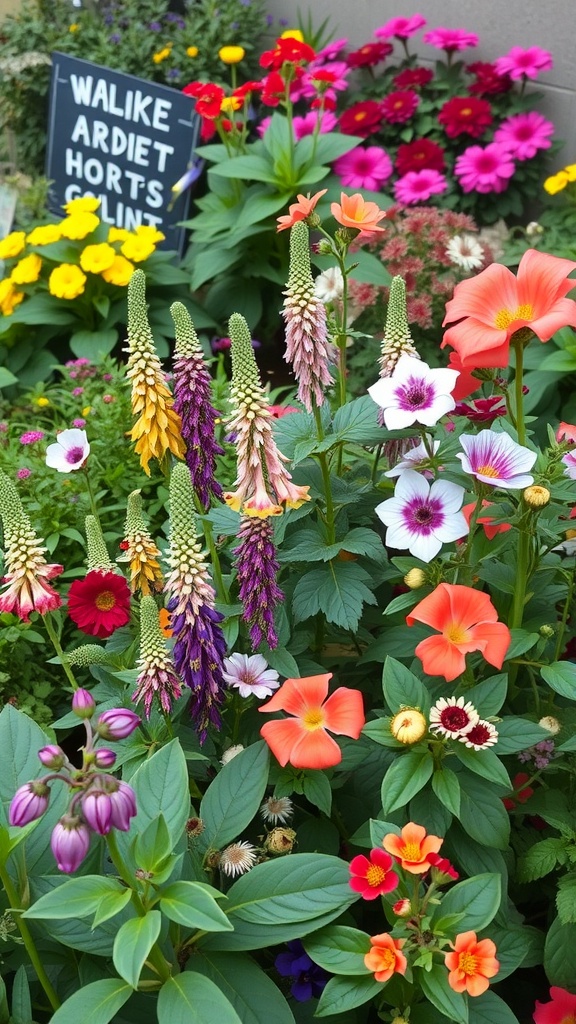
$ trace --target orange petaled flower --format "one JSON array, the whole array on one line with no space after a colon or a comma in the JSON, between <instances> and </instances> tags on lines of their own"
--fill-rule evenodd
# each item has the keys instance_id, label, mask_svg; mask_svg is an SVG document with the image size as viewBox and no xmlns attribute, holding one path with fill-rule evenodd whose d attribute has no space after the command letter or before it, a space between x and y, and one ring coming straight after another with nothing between
<instances>
[{"instance_id":1,"label":"orange petaled flower","mask_svg":"<svg viewBox=\"0 0 576 1024\"><path fill-rule=\"evenodd\" d=\"M290 763L293 767L307 769L323 769L339 764L343 757L340 748L334 739L328 735L328 731L358 739L365 722L362 696L359 691L340 687L328 698L328 685L332 675L327 674L297 679L288 679L266 704L257 710L266 713L284 711L293 717L267 722L259 731L277 759L283 767Z\"/></svg>"},{"instance_id":2,"label":"orange petaled flower","mask_svg":"<svg viewBox=\"0 0 576 1024\"><path fill-rule=\"evenodd\" d=\"M421 659L426 674L443 676L448 681L452 681L466 669L465 655L474 651L480 651L487 662L500 670L511 641L510 631L504 623L498 622L498 615L487 594L466 586L441 583L433 592L416 605L406 618L407 624L411 627L417 620L439 631L440 635L426 638L415 648L415 654Z\"/></svg>"},{"instance_id":3,"label":"orange petaled flower","mask_svg":"<svg viewBox=\"0 0 576 1024\"><path fill-rule=\"evenodd\" d=\"M346 227L360 230L360 236L386 230L378 225L380 220L386 217L386 213L380 209L375 202L366 202L359 192L351 196L341 193L341 204L331 203L331 212L337 222Z\"/></svg>"},{"instance_id":4,"label":"orange petaled flower","mask_svg":"<svg viewBox=\"0 0 576 1024\"><path fill-rule=\"evenodd\" d=\"M382 843L385 850L396 858L402 868L412 874L424 874L431 866L427 856L432 853L438 853L444 839L434 835L427 835L424 827L410 821L402 829L400 835L389 833L384 836Z\"/></svg>"},{"instance_id":5,"label":"orange petaled flower","mask_svg":"<svg viewBox=\"0 0 576 1024\"><path fill-rule=\"evenodd\" d=\"M454 952L445 953L445 962L449 972L448 981L451 988L458 993L466 992L471 996L481 996L488 988L490 979L498 973L500 966L499 962L496 958L496 947L493 941L489 939L478 941L475 931L468 931L457 936L453 945Z\"/></svg>"},{"instance_id":6,"label":"orange petaled flower","mask_svg":"<svg viewBox=\"0 0 576 1024\"><path fill-rule=\"evenodd\" d=\"M576 262L533 250L523 253L516 278L506 266L494 263L473 278L460 282L456 287L453 298L447 303L444 324L458 322L445 333L442 347L449 345L457 351L464 367L506 367L509 362L509 346L512 336L522 328L530 328L542 342L548 341L557 330L568 325L576 327L576 302L564 297L576 284L567 277L576 267Z\"/></svg>"},{"instance_id":7,"label":"orange petaled flower","mask_svg":"<svg viewBox=\"0 0 576 1024\"><path fill-rule=\"evenodd\" d=\"M395 972L404 975L407 967L407 959L401 951L406 939L394 939L388 932L371 937L371 949L364 957L364 963L367 968L374 972L375 980L379 982L388 982Z\"/></svg>"},{"instance_id":8,"label":"orange petaled flower","mask_svg":"<svg viewBox=\"0 0 576 1024\"><path fill-rule=\"evenodd\" d=\"M301 194L297 195L297 203L289 205L289 214L277 218L278 224L277 232L290 228L297 222L305 220L310 216L320 198L326 193L327 189L322 189L311 197L307 197Z\"/></svg>"},{"instance_id":9,"label":"orange petaled flower","mask_svg":"<svg viewBox=\"0 0 576 1024\"><path fill-rule=\"evenodd\" d=\"M159 626L164 636L169 639L173 636L173 631L171 628L171 613L165 608L160 608L159 613Z\"/></svg>"},{"instance_id":10,"label":"orange petaled flower","mask_svg":"<svg viewBox=\"0 0 576 1024\"><path fill-rule=\"evenodd\" d=\"M489 540L493 539L497 534L509 531L512 527L511 524L503 522L494 524L494 516L481 514L477 518L477 523L484 527L484 531L486 536ZM462 507L462 511L468 524L470 524L471 517L476 507L476 502L472 502ZM491 507L492 503L484 499L482 501L482 508L486 508Z\"/></svg>"}]
</instances>

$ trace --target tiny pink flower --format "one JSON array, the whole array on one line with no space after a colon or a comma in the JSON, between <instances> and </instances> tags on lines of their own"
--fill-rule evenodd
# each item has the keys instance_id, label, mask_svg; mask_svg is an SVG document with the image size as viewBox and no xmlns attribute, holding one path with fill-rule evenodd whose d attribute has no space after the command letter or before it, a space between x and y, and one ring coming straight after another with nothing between
<instances>
[{"instance_id":1,"label":"tiny pink flower","mask_svg":"<svg viewBox=\"0 0 576 1024\"><path fill-rule=\"evenodd\" d=\"M223 677L229 687L238 690L241 696L245 698L252 696L262 699L271 695L280 685L278 672L268 667L267 663L263 657L258 654L249 656L235 653L228 658L224 659L223 666L224 666Z\"/></svg>"},{"instance_id":2,"label":"tiny pink flower","mask_svg":"<svg viewBox=\"0 0 576 1024\"><path fill-rule=\"evenodd\" d=\"M104 769L110 768L115 764L117 757L116 753L112 750L108 748L100 748L95 751L94 762L97 768Z\"/></svg>"},{"instance_id":3,"label":"tiny pink flower","mask_svg":"<svg viewBox=\"0 0 576 1024\"><path fill-rule=\"evenodd\" d=\"M72 391L72 396L77 397L81 396L84 392L84 388L82 387L75 387Z\"/></svg>"},{"instance_id":4,"label":"tiny pink flower","mask_svg":"<svg viewBox=\"0 0 576 1024\"><path fill-rule=\"evenodd\" d=\"M18 470L16 475L18 480L23 480L28 479L31 475L31 471L28 467L23 467Z\"/></svg>"},{"instance_id":5,"label":"tiny pink flower","mask_svg":"<svg viewBox=\"0 0 576 1024\"><path fill-rule=\"evenodd\" d=\"M541 72L550 70L553 66L552 54L537 46L525 49L521 47L515 46L505 55L495 61L496 72L500 75L508 75L513 79L518 80L524 77L534 79L538 77Z\"/></svg>"},{"instance_id":6,"label":"tiny pink flower","mask_svg":"<svg viewBox=\"0 0 576 1024\"><path fill-rule=\"evenodd\" d=\"M359 147L344 155L335 161L333 168L338 175L343 186L355 189L368 189L374 191L379 191L381 187L391 176L393 172L392 162L384 149L375 146L365 148Z\"/></svg>"},{"instance_id":7,"label":"tiny pink flower","mask_svg":"<svg viewBox=\"0 0 576 1024\"><path fill-rule=\"evenodd\" d=\"M44 432L40 430L34 431L28 431L24 433L20 436L20 443L23 445L29 445L39 441L43 440L45 436Z\"/></svg>"},{"instance_id":8,"label":"tiny pink flower","mask_svg":"<svg viewBox=\"0 0 576 1024\"><path fill-rule=\"evenodd\" d=\"M38 758L43 766L53 770L59 770L66 761L66 756L63 750L57 744L51 744L41 748L38 752Z\"/></svg>"},{"instance_id":9,"label":"tiny pink flower","mask_svg":"<svg viewBox=\"0 0 576 1024\"><path fill-rule=\"evenodd\" d=\"M86 420L82 418L77 418L72 421L72 427L82 429L86 424Z\"/></svg>"},{"instance_id":10,"label":"tiny pink flower","mask_svg":"<svg viewBox=\"0 0 576 1024\"><path fill-rule=\"evenodd\" d=\"M448 186L445 176L433 169L424 169L417 171L410 171L394 183L394 194L397 202L407 205L417 204L426 201L434 195L443 193Z\"/></svg>"}]
</instances>

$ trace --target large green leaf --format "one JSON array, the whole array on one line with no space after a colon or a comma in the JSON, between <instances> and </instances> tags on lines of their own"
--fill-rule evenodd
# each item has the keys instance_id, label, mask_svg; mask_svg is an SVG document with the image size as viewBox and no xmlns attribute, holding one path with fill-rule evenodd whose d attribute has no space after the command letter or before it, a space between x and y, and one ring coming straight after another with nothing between
<instances>
[{"instance_id":1,"label":"large green leaf","mask_svg":"<svg viewBox=\"0 0 576 1024\"><path fill-rule=\"evenodd\" d=\"M187 971L167 980L159 992L157 1008L158 1024L244 1024L235 1009L226 997L213 981L199 973Z\"/></svg>"},{"instance_id":2,"label":"large green leaf","mask_svg":"<svg viewBox=\"0 0 576 1024\"><path fill-rule=\"evenodd\" d=\"M267 948L295 939L302 939L308 934L329 924L347 908L337 906L330 911L307 921L292 921L268 926L257 923L245 921L231 914L231 919L234 925L234 932L213 933L199 939L198 948L203 950L234 951L243 951ZM349 903L356 897L350 896Z\"/></svg>"},{"instance_id":3,"label":"large green leaf","mask_svg":"<svg viewBox=\"0 0 576 1024\"><path fill-rule=\"evenodd\" d=\"M506 1003L495 993L489 990L480 996L469 999L469 1024L519 1024L518 1019Z\"/></svg>"},{"instance_id":4,"label":"large green leaf","mask_svg":"<svg viewBox=\"0 0 576 1024\"><path fill-rule=\"evenodd\" d=\"M461 795L460 822L467 833L480 844L502 850L507 849L510 831L510 821L499 792L491 783L463 771L460 775Z\"/></svg>"},{"instance_id":5,"label":"large green leaf","mask_svg":"<svg viewBox=\"0 0 576 1024\"><path fill-rule=\"evenodd\" d=\"M18 378L7 369L4 367L0 367L0 388L8 387L18 383Z\"/></svg>"},{"instance_id":6,"label":"large green leaf","mask_svg":"<svg viewBox=\"0 0 576 1024\"><path fill-rule=\"evenodd\" d=\"M534 949L536 942L543 950L544 936L542 931L533 927L517 926L506 928L501 927L492 921L485 934L481 938L488 937L495 943L497 951L496 955L500 965L498 974L494 981L499 983L519 968Z\"/></svg>"},{"instance_id":7,"label":"large green leaf","mask_svg":"<svg viewBox=\"0 0 576 1024\"><path fill-rule=\"evenodd\" d=\"M368 572L360 566L354 563L339 561L331 561L324 565L305 574L298 582L294 590L292 608L295 622L302 622L322 611L328 621L349 630L357 630L364 604L376 604L376 598L366 584L371 581Z\"/></svg>"},{"instance_id":8,"label":"large green leaf","mask_svg":"<svg viewBox=\"0 0 576 1024\"><path fill-rule=\"evenodd\" d=\"M427 751L411 751L398 757L389 767L383 779L381 790L382 805L385 815L406 805L409 800L424 787L433 774L434 764L431 753Z\"/></svg>"},{"instance_id":9,"label":"large green leaf","mask_svg":"<svg viewBox=\"0 0 576 1024\"><path fill-rule=\"evenodd\" d=\"M369 395L364 395L340 407L335 414L333 424L333 429L339 440L347 441L355 444L372 445L387 439L389 433L378 425L378 408Z\"/></svg>"},{"instance_id":10,"label":"large green leaf","mask_svg":"<svg viewBox=\"0 0 576 1024\"><path fill-rule=\"evenodd\" d=\"M563 924L557 916L551 924L546 938L544 950L544 966L547 977L551 985L568 988L573 986L576 975L576 923Z\"/></svg>"},{"instance_id":11,"label":"large green leaf","mask_svg":"<svg viewBox=\"0 0 576 1024\"><path fill-rule=\"evenodd\" d=\"M232 930L233 926L214 898L204 887L201 883L188 881L179 881L161 890L160 908L168 918L185 927L203 930L209 932L213 931Z\"/></svg>"},{"instance_id":12,"label":"large green leaf","mask_svg":"<svg viewBox=\"0 0 576 1024\"><path fill-rule=\"evenodd\" d=\"M229 158L219 165L212 167L210 173L232 179L262 181L274 184L278 181L270 161L264 157L251 155Z\"/></svg>"},{"instance_id":13,"label":"large green leaf","mask_svg":"<svg viewBox=\"0 0 576 1024\"><path fill-rule=\"evenodd\" d=\"M121 893L125 891L117 879L106 876L87 875L65 881L43 896L24 912L24 917L35 919L54 919L67 920L71 918L91 916L96 910L102 898L112 893Z\"/></svg>"},{"instance_id":14,"label":"large green leaf","mask_svg":"<svg viewBox=\"0 0 576 1024\"><path fill-rule=\"evenodd\" d=\"M87 358L96 363L101 357L107 355L112 351L118 340L118 332L115 328L106 330L92 331L84 330L76 331L71 337L69 341L71 350L77 358Z\"/></svg>"},{"instance_id":15,"label":"large green leaf","mask_svg":"<svg viewBox=\"0 0 576 1024\"><path fill-rule=\"evenodd\" d=\"M172 844L175 845L184 833L186 822L190 814L189 782L185 756L178 740L174 740L160 749L139 768L131 778L130 783L135 792L138 812L132 823L132 835L136 834L144 830L150 822L162 814L165 820Z\"/></svg>"},{"instance_id":16,"label":"large green leaf","mask_svg":"<svg viewBox=\"0 0 576 1024\"><path fill-rule=\"evenodd\" d=\"M544 740L550 738L550 733L532 721L516 717L507 717L497 724L498 741L493 750L499 755L515 753Z\"/></svg>"},{"instance_id":17,"label":"large green leaf","mask_svg":"<svg viewBox=\"0 0 576 1024\"><path fill-rule=\"evenodd\" d=\"M237 838L252 820L257 812L266 788L268 777L269 749L263 741L259 741L242 751L220 771L207 790L201 803L200 813L205 829L201 837L203 849L210 845L220 849L231 840Z\"/></svg>"},{"instance_id":18,"label":"large green leaf","mask_svg":"<svg viewBox=\"0 0 576 1024\"><path fill-rule=\"evenodd\" d=\"M500 673L485 680L466 691L466 700L470 701L484 719L497 715L501 708L507 696L508 678L507 673Z\"/></svg>"},{"instance_id":19,"label":"large green leaf","mask_svg":"<svg viewBox=\"0 0 576 1024\"><path fill-rule=\"evenodd\" d=\"M371 974L370 970L364 965L364 955L369 952L371 945L370 937L365 933L351 927L335 925L316 931L306 939L304 943L305 950L312 959L331 974L359 976Z\"/></svg>"},{"instance_id":20,"label":"large green leaf","mask_svg":"<svg viewBox=\"0 0 576 1024\"><path fill-rule=\"evenodd\" d=\"M430 709L430 697L429 693L420 680L404 665L392 657L387 656L384 665L382 683L384 696L392 713L398 712L400 708L408 706L417 707L426 712Z\"/></svg>"},{"instance_id":21,"label":"large green leaf","mask_svg":"<svg viewBox=\"0 0 576 1024\"><path fill-rule=\"evenodd\" d=\"M236 881L228 892L229 904L227 911L231 918L264 925L277 925L288 922L308 921L340 906L343 910L358 898L350 889L348 865L338 858L322 854L296 854L280 860L264 862Z\"/></svg>"},{"instance_id":22,"label":"large green leaf","mask_svg":"<svg viewBox=\"0 0 576 1024\"><path fill-rule=\"evenodd\" d=\"M541 669L541 676L555 692L568 699L576 701L576 665L570 661L555 662Z\"/></svg>"},{"instance_id":23,"label":"large green leaf","mask_svg":"<svg viewBox=\"0 0 576 1024\"><path fill-rule=\"evenodd\" d=\"M77 1024L79 1020L84 1024L109 1024L123 1005L127 1002L133 991L132 987L121 979L109 978L89 984L73 994L55 1013L51 1018L50 1024Z\"/></svg>"},{"instance_id":24,"label":"large green leaf","mask_svg":"<svg viewBox=\"0 0 576 1024\"><path fill-rule=\"evenodd\" d=\"M424 995L431 1003L447 1017L458 1024L468 1024L468 1005L463 995L453 991L448 982L448 973L445 967L439 964L434 964L430 971L419 970L417 975Z\"/></svg>"},{"instance_id":25,"label":"large green leaf","mask_svg":"<svg viewBox=\"0 0 576 1024\"><path fill-rule=\"evenodd\" d=\"M444 894L441 905L435 915L435 919L453 914L461 914L465 915L458 921L458 932L471 931L477 932L486 927L493 919L497 913L500 906L501 896L501 878L499 874L493 873L487 873L461 881Z\"/></svg>"},{"instance_id":26,"label":"large green leaf","mask_svg":"<svg viewBox=\"0 0 576 1024\"><path fill-rule=\"evenodd\" d=\"M295 1024L292 1012L284 996L268 976L250 957L244 954L201 951L189 960L186 969L206 976L219 988L234 1008L243 1024Z\"/></svg>"},{"instance_id":27,"label":"large green leaf","mask_svg":"<svg viewBox=\"0 0 576 1024\"><path fill-rule=\"evenodd\" d=\"M382 983L377 982L372 975L368 977L334 977L329 980L321 995L315 1015L317 1017L331 1016L364 1004L374 996L382 991Z\"/></svg>"},{"instance_id":28,"label":"large green leaf","mask_svg":"<svg viewBox=\"0 0 576 1024\"><path fill-rule=\"evenodd\" d=\"M460 812L460 785L458 775L449 768L443 766L435 771L432 777L432 789L439 800L447 810L457 818Z\"/></svg>"},{"instance_id":29,"label":"large green leaf","mask_svg":"<svg viewBox=\"0 0 576 1024\"><path fill-rule=\"evenodd\" d=\"M124 923L117 933L113 949L113 960L116 970L133 988L137 987L142 969L149 954L160 933L163 918L158 910L150 910L142 917L135 918Z\"/></svg>"},{"instance_id":30,"label":"large green leaf","mask_svg":"<svg viewBox=\"0 0 576 1024\"><path fill-rule=\"evenodd\" d=\"M476 751L467 747L462 743L457 743L455 747L455 753L459 761L475 774L504 788L512 788L507 770L496 754L490 749Z\"/></svg>"}]
</instances>

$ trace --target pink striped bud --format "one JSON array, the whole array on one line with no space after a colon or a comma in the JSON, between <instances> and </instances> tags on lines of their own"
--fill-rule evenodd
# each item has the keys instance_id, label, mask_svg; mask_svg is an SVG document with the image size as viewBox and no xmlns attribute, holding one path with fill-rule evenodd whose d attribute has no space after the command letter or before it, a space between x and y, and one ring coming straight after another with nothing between
<instances>
[{"instance_id":1,"label":"pink striped bud","mask_svg":"<svg viewBox=\"0 0 576 1024\"><path fill-rule=\"evenodd\" d=\"M38 757L44 767L54 770L59 770L65 763L67 759L65 753L58 745L51 744L41 748L38 752Z\"/></svg>"},{"instance_id":2,"label":"pink striped bud","mask_svg":"<svg viewBox=\"0 0 576 1024\"><path fill-rule=\"evenodd\" d=\"M11 802L9 810L9 825L22 827L42 816L48 807L50 790L46 784L40 781L33 781L20 787L16 792Z\"/></svg>"},{"instance_id":3,"label":"pink striped bud","mask_svg":"<svg viewBox=\"0 0 576 1024\"><path fill-rule=\"evenodd\" d=\"M95 701L92 695L88 690L80 688L74 693L72 701L72 709L77 716L83 719L87 719L91 718L94 712L96 705Z\"/></svg>"},{"instance_id":4,"label":"pink striped bud","mask_svg":"<svg viewBox=\"0 0 576 1024\"><path fill-rule=\"evenodd\" d=\"M105 740L120 740L130 736L139 724L141 720L139 716L129 709L119 708L113 708L104 712L99 716L96 728L97 733Z\"/></svg>"},{"instance_id":5,"label":"pink striped bud","mask_svg":"<svg viewBox=\"0 0 576 1024\"><path fill-rule=\"evenodd\" d=\"M112 826L112 805L110 796L99 790L89 790L82 800L82 812L87 823L91 829L101 835L107 835Z\"/></svg>"},{"instance_id":6,"label":"pink striped bud","mask_svg":"<svg viewBox=\"0 0 576 1024\"><path fill-rule=\"evenodd\" d=\"M57 862L58 869L65 873L72 873L79 867L88 852L91 834L88 827L78 816L64 815L55 826L53 830L50 843L53 854Z\"/></svg>"},{"instance_id":7,"label":"pink striped bud","mask_svg":"<svg viewBox=\"0 0 576 1024\"><path fill-rule=\"evenodd\" d=\"M113 780L117 787L110 794L110 800L112 804L112 811L111 820L112 826L122 831L129 831L130 827L130 819L137 814L136 798L133 790L129 785L121 781Z\"/></svg>"},{"instance_id":8,"label":"pink striped bud","mask_svg":"<svg viewBox=\"0 0 576 1024\"><path fill-rule=\"evenodd\" d=\"M107 769L112 767L116 760L117 756L115 752L108 748L100 748L94 752L94 763L97 768L102 769Z\"/></svg>"}]
</instances>

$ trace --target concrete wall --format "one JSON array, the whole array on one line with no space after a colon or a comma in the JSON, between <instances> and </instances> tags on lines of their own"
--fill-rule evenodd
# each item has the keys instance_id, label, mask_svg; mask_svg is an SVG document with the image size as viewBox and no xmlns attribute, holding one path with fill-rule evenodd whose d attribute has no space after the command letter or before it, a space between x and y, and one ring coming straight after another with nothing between
<instances>
[{"instance_id":1,"label":"concrete wall","mask_svg":"<svg viewBox=\"0 0 576 1024\"><path fill-rule=\"evenodd\" d=\"M545 94L545 99L536 108L556 124L556 137L566 142L554 160L552 171L576 160L576 62L574 58L574 29L576 6L573 0L475 0L474 4L451 0L363 0L268 0L267 7L272 15L286 19L294 26L298 23L298 11L313 13L314 24L319 25L328 16L332 36L347 36L354 47L370 40L373 30L395 16L409 16L417 12L426 17L429 29L438 27L465 28L478 34L480 38L480 47L464 52L465 59L490 61L506 53L513 46L529 47L537 45L553 53L554 68L540 77L532 88ZM439 52L428 46L411 41L411 48L420 54L424 61L434 61Z\"/></svg>"}]
</instances>

